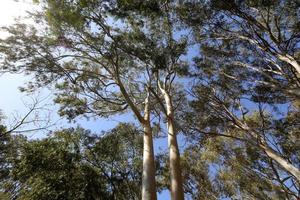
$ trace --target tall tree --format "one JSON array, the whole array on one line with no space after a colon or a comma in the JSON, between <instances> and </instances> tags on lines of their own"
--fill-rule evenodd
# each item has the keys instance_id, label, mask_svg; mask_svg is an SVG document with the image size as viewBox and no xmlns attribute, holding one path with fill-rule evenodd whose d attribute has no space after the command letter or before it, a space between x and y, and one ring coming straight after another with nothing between
<instances>
[{"instance_id":1,"label":"tall tree","mask_svg":"<svg viewBox=\"0 0 300 200\"><path fill-rule=\"evenodd\" d=\"M188 147L183 155L184 164L185 190L189 194L195 199L221 199L225 198L234 199L285 199L297 199L299 186L295 185L288 180L280 179L284 173L276 168L276 163L272 162L265 154L260 153L260 150L250 145L228 137L213 136L205 135L198 143L194 142Z\"/></svg>"},{"instance_id":2,"label":"tall tree","mask_svg":"<svg viewBox=\"0 0 300 200\"><path fill-rule=\"evenodd\" d=\"M299 46L299 35L297 29L297 2L291 1L208 1L202 6L197 5L190 9L183 9L184 16L192 16L196 21L186 21L194 32L195 42L200 46L200 54L194 59L196 68L193 72L196 76L199 84L193 88L196 100L192 104L195 109L193 114L192 121L196 125L194 130L199 133L231 137L255 146L272 160L281 169L293 176L291 177L284 175L279 179L292 178L295 182L299 181L299 167L298 152L296 143L298 124L294 117L298 115L299 111L297 104L299 97L299 75L297 69ZM283 121L289 123L287 131L279 131ZM207 23L198 25L197 18L206 16ZM289 148L284 147L288 141ZM282 58L288 56L291 60ZM197 12L202 8L204 12ZM272 175L276 176L275 170ZM297 62L290 62L292 60Z\"/></svg>"},{"instance_id":3,"label":"tall tree","mask_svg":"<svg viewBox=\"0 0 300 200\"><path fill-rule=\"evenodd\" d=\"M215 41L235 41L239 43L247 44L248 49L255 51L258 55L263 56L268 65L261 69L261 73L274 73L280 75L286 75L291 79L296 79L300 72L299 67L299 5L297 1L290 0L268 1L255 1L251 0L239 1L232 0L228 1L220 0L212 0L203 2L203 4L188 2L182 7L186 9L181 9L184 18L188 24L197 31L198 39L200 39L203 33L209 34L209 38ZM200 18L209 19L209 23L205 27L201 27L199 22ZM187 6L193 6L188 9ZM191 17L190 21L187 17Z\"/></svg>"},{"instance_id":4,"label":"tall tree","mask_svg":"<svg viewBox=\"0 0 300 200\"><path fill-rule=\"evenodd\" d=\"M178 16L176 15L177 3L174 1L152 1L152 8L140 6L144 3L136 3L140 1L120 1L119 10L116 11L122 16L126 16L132 22L136 24L136 31L143 33L150 42L150 44L142 40L136 41L138 45L142 47L143 56L138 57L141 61L150 66L151 76L155 82L149 89L157 103L161 113L165 118L167 126L167 131L169 152L170 174L170 187L172 199L184 199L180 159L180 153L177 140L179 119L175 118L177 116L176 109L178 110L178 105L182 104L185 99L178 80L180 76L184 75L187 70L188 66L182 57L186 53L188 34L180 34L180 31L185 32L185 27L181 27L182 24L178 21Z\"/></svg>"},{"instance_id":5,"label":"tall tree","mask_svg":"<svg viewBox=\"0 0 300 200\"><path fill-rule=\"evenodd\" d=\"M7 160L9 164L13 167L10 173L11 179L7 182L13 184L18 184L15 190L7 190L7 194L10 194L10 199L110 199L114 200L119 199L129 199L136 200L141 198L141 193L139 188L141 181L141 174L138 170L142 164L142 136L139 131L134 126L127 124L120 124L119 126L107 132L102 136L93 135L89 132L80 128L61 130L53 133L47 138L41 140L23 141L23 144L17 148L18 154L16 154L13 160ZM10 188L7 187L1 187L1 190Z\"/></svg>"},{"instance_id":6,"label":"tall tree","mask_svg":"<svg viewBox=\"0 0 300 200\"><path fill-rule=\"evenodd\" d=\"M178 72L182 72L185 66L179 57L185 53L186 37L177 38L177 18L173 15L176 3L172 2L168 3L157 1L113 1L109 2L101 1L82 1L71 2L65 1L43 1L44 11L35 15L40 19L45 18L44 25L46 34L36 30L33 26L30 30L23 25L12 27L5 29L13 35L2 42L2 50L5 59L3 63L3 67L13 70L31 72L35 72L37 81L35 86L44 85L52 81L58 81L57 88L60 89L56 101L62 105L60 113L67 116L71 119L79 115L96 115L104 117L123 112L128 108L132 110L139 122L143 125L145 133L144 142L144 166L143 199L155 199L155 172L152 134L150 120L150 113L157 101L167 121L170 155L171 187L172 199L183 199L179 149L177 142L177 130L174 115L176 99L181 99L180 93L175 92L178 88L174 82ZM26 63L21 66L14 64L22 61ZM22 42L18 43L16 38L20 38Z\"/></svg>"},{"instance_id":7,"label":"tall tree","mask_svg":"<svg viewBox=\"0 0 300 200\"><path fill-rule=\"evenodd\" d=\"M43 86L54 82L59 90L56 101L61 104L60 114L72 119L79 115L107 117L119 113L123 113L129 108L140 123L144 128L144 151L142 195L143 199L156 200L154 154L150 115L151 110L148 89L152 83L147 69L144 64L139 61L139 48L134 44L136 39L143 39L143 34L136 33L132 24L118 20L113 16L111 11L115 9L116 1L89 1L81 0L72 2L66 1L50 1L41 1L42 11L32 15L40 23L35 27L19 24L5 29L12 35L1 42L1 51L4 58L2 64L3 68L10 70L23 71L36 74L36 81L28 87L32 89L37 86Z\"/></svg>"}]
</instances>

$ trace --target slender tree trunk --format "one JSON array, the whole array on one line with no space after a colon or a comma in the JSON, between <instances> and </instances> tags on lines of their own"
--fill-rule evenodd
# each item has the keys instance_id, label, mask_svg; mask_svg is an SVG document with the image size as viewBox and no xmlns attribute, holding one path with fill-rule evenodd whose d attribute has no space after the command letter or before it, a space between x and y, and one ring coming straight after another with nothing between
<instances>
[{"instance_id":1,"label":"slender tree trunk","mask_svg":"<svg viewBox=\"0 0 300 200\"><path fill-rule=\"evenodd\" d=\"M156 194L155 171L154 152L153 148L153 144L152 131L150 123L150 114L148 98L145 101L145 106L144 121L143 125L144 129L143 144L143 164L142 185L142 200L155 200L157 199Z\"/></svg>"},{"instance_id":2,"label":"slender tree trunk","mask_svg":"<svg viewBox=\"0 0 300 200\"><path fill-rule=\"evenodd\" d=\"M180 154L177 141L177 136L175 128L173 109L171 98L169 94L162 88L160 86L160 89L163 94L165 100L167 111L167 123L168 135L169 157L170 167L171 189L171 199L174 200L184 200L184 196L182 178L181 168L180 161Z\"/></svg>"},{"instance_id":3,"label":"slender tree trunk","mask_svg":"<svg viewBox=\"0 0 300 200\"><path fill-rule=\"evenodd\" d=\"M171 183L171 199L174 200L182 200L185 198L184 197L181 168L180 161L180 154L177 141L176 132L174 129L174 124L173 120L169 114L168 118L170 118L167 123L168 129L168 134L169 154L170 158L169 159L170 163Z\"/></svg>"},{"instance_id":4,"label":"slender tree trunk","mask_svg":"<svg viewBox=\"0 0 300 200\"><path fill-rule=\"evenodd\" d=\"M260 148L262 148L267 155L268 156L273 160L276 162L284 169L292 175L300 182L300 173L299 169L294 166L290 163L288 162L283 158L276 152L272 149L266 145L264 144L259 144Z\"/></svg>"},{"instance_id":5,"label":"slender tree trunk","mask_svg":"<svg viewBox=\"0 0 300 200\"><path fill-rule=\"evenodd\" d=\"M266 141L261 138L258 137L257 134L251 131L249 133L256 139L259 141L258 146L261 150L265 152L268 157L277 163L286 171L292 175L300 182L300 170L296 167L290 163L284 158L271 148L270 148L266 142ZM245 126L244 130L247 129L249 130L249 128Z\"/></svg>"},{"instance_id":6,"label":"slender tree trunk","mask_svg":"<svg viewBox=\"0 0 300 200\"><path fill-rule=\"evenodd\" d=\"M280 54L279 53L275 54L276 57L282 61L283 61L291 65L295 69L298 74L300 74L300 65L297 60L290 55L286 54ZM264 51L265 51L263 47L256 41L255 40L248 37L243 36L241 35L236 36L241 39L246 40L255 45L259 48L263 50Z\"/></svg>"},{"instance_id":7,"label":"slender tree trunk","mask_svg":"<svg viewBox=\"0 0 300 200\"><path fill-rule=\"evenodd\" d=\"M265 152L267 156L273 160L277 163L286 171L292 175L300 182L300 170L292 164L287 161L286 159L281 156L275 151L271 148L270 148L266 142L266 141L261 138L258 137L257 134L251 131L250 132L250 134L259 141L258 146L261 150ZM249 128L247 127L243 128L249 130Z\"/></svg>"},{"instance_id":8,"label":"slender tree trunk","mask_svg":"<svg viewBox=\"0 0 300 200\"><path fill-rule=\"evenodd\" d=\"M150 118L149 95L149 90L148 93L146 100L145 98L144 116L142 116L142 115L138 109L132 101L119 77L117 77L116 82L117 82L124 97L140 123L143 127L144 128L143 145L143 162L142 185L142 200L155 200L157 199L156 194L155 171L154 152L153 147L152 128L151 130Z\"/></svg>"},{"instance_id":9,"label":"slender tree trunk","mask_svg":"<svg viewBox=\"0 0 300 200\"><path fill-rule=\"evenodd\" d=\"M242 130L247 131L254 139L258 141L258 147L267 154L267 156L273 160L277 163L285 170L292 175L300 182L300 169L296 167L284 158L271 148L269 147L267 143L263 138L259 137L259 134L249 128L247 124L246 124L241 121L223 105L223 107L227 113L233 121L232 122L238 127Z\"/></svg>"},{"instance_id":10,"label":"slender tree trunk","mask_svg":"<svg viewBox=\"0 0 300 200\"><path fill-rule=\"evenodd\" d=\"M271 148L270 148L266 142L266 141L261 138L259 138L255 132L250 131L249 133L257 140L259 141L258 146L261 150L265 152L268 157L273 160L277 163L286 171L292 175L300 182L300 170L296 167L290 163L284 158ZM247 130L249 131L249 128L247 126L242 129Z\"/></svg>"},{"instance_id":11,"label":"slender tree trunk","mask_svg":"<svg viewBox=\"0 0 300 200\"><path fill-rule=\"evenodd\" d=\"M278 57L279 59L288 63L293 66L295 70L296 70L299 75L300 73L300 65L292 56L288 55L279 55Z\"/></svg>"}]
</instances>

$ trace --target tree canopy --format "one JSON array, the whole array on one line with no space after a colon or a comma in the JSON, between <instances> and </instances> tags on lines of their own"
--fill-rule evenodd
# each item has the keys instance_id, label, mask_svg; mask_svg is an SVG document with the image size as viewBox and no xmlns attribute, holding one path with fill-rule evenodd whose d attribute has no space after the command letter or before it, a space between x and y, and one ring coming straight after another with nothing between
<instances>
[{"instance_id":1,"label":"tree canopy","mask_svg":"<svg viewBox=\"0 0 300 200\"><path fill-rule=\"evenodd\" d=\"M94 134L81 128L61 129L50 133L46 139L29 140L5 130L5 126L0 126L1 195L15 199L132 199L155 200L157 191L170 190L171 200L196 199L298 199L300 191L300 49L300 3L292 0L245 0L155 1L125 0L60 0L42 0L36 1L42 9L29 14L34 21L33 25L18 23L3 28L10 36L0 40L0 71L34 75L34 79L21 89L25 92L31 92L40 87L51 87L55 94L54 101L59 107L59 114L72 121L82 116L95 119L112 118L128 112L134 116L135 125L121 123L110 131ZM154 152L157 136L166 136L168 140L168 152Z\"/></svg>"}]
</instances>

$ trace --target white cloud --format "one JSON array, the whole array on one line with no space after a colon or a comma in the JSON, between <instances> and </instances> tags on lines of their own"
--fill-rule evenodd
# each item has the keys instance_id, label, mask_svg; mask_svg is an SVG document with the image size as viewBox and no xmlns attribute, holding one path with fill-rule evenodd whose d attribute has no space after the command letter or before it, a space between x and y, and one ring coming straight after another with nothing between
<instances>
[{"instance_id":1,"label":"white cloud","mask_svg":"<svg viewBox=\"0 0 300 200\"><path fill-rule=\"evenodd\" d=\"M18 0L20 1L12 0L1 0L0 3L0 27L5 26L13 24L16 18L23 17L26 15L26 11L31 11L37 7L37 5L32 4L32 0ZM5 32L1 31L0 33L0 37L4 37L8 35Z\"/></svg>"},{"instance_id":2,"label":"white cloud","mask_svg":"<svg viewBox=\"0 0 300 200\"><path fill-rule=\"evenodd\" d=\"M0 7L0 24L3 25L8 25L13 23L14 22L14 18L21 16L23 16L26 14L26 10L30 10L30 9L32 6L33 5L29 2L31 1L24 1L6 0L1 0Z\"/></svg>"}]
</instances>

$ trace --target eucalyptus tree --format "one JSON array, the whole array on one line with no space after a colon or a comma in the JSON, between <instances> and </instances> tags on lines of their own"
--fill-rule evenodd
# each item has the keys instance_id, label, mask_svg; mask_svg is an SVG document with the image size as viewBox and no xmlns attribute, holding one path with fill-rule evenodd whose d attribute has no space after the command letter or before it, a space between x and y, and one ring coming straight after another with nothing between
<instances>
[{"instance_id":1,"label":"eucalyptus tree","mask_svg":"<svg viewBox=\"0 0 300 200\"><path fill-rule=\"evenodd\" d=\"M181 170L180 157L180 153L178 145L177 136L179 130L180 118L178 118L179 108L184 105L185 97L183 86L180 82L180 78L184 76L188 70L188 64L184 57L188 48L188 36L186 28L180 21L176 12L180 5L175 1L152 1L152 7L140 7L144 3L133 1L121 1L118 15L125 16L136 24L137 30L142 32L150 42L146 44L144 40L136 41L138 45L143 47L142 49L144 57L139 57L140 61L150 66L151 74L154 83L149 88L153 99L157 102L157 106L160 110L156 113L163 116L167 125L167 130L169 154L170 180L171 199L176 200L184 199L184 195Z\"/></svg>"},{"instance_id":2,"label":"eucalyptus tree","mask_svg":"<svg viewBox=\"0 0 300 200\"><path fill-rule=\"evenodd\" d=\"M194 74L198 82L192 92L197 100L191 104L195 108L192 122L195 122L194 130L199 133L231 137L253 145L275 162L277 167L291 175L284 175L280 177L281 181L290 178L297 182L300 176L297 144L297 130L299 125L295 117L299 112L298 102L299 98L299 72L297 67L299 60L298 56L299 50L298 4L294 1L227 1L211 0L202 4L189 2L185 3L181 10L183 20L191 16L191 20L185 20L187 25L192 28L195 41L199 46L200 54L194 58L195 66ZM278 127L283 125L282 121L289 124L287 129L283 130ZM206 19L205 24L199 23L200 18ZM284 148L286 143L290 143L289 148Z\"/></svg>"},{"instance_id":3,"label":"eucalyptus tree","mask_svg":"<svg viewBox=\"0 0 300 200\"><path fill-rule=\"evenodd\" d=\"M211 54L215 53L216 57L223 58L222 62L241 68L246 68L253 73L258 74L259 78L249 74L253 79L254 82L272 90L281 90L286 96L295 100L299 98L299 71L297 70L299 61L299 4L295 1L286 0L278 1L254 1L250 0L244 1L233 1L212 0L199 3L186 2L181 8L180 11L182 18L193 31L195 38L195 43L204 46L207 53ZM221 52L215 51L218 49L226 51L226 48L230 45L236 47L236 52L240 55L233 58L229 50L226 55Z\"/></svg>"},{"instance_id":4,"label":"eucalyptus tree","mask_svg":"<svg viewBox=\"0 0 300 200\"><path fill-rule=\"evenodd\" d=\"M1 41L2 70L30 73L35 74L35 81L29 83L27 90L33 90L38 87L56 83L57 93L56 102L61 105L60 114L72 119L80 115L106 117L125 112L130 109L139 122L144 128L144 142L142 199L156 199L154 158L152 132L150 118L151 113L149 88L152 83L151 73L145 63L140 61L140 47L135 44L135 40L145 40L144 45L148 42L142 33L135 31L135 26L127 21L119 20L113 12L118 4L114 1L88 1L84 0L72 1L40 1L42 10L31 14L37 24L33 25L19 24L4 28L11 36ZM152 2L146 2L145 7Z\"/></svg>"},{"instance_id":5,"label":"eucalyptus tree","mask_svg":"<svg viewBox=\"0 0 300 200\"><path fill-rule=\"evenodd\" d=\"M299 161L298 149L297 141L299 141L298 135L299 123L297 117L299 114L299 108L285 101L275 94L260 87L255 88L249 87L245 87L246 81L240 83L241 79L233 80L222 75L217 77L217 71L209 71L214 74L210 81L205 80L205 83L198 84L194 89L194 93L196 100L191 103L194 111L188 114L191 118L192 126L190 123L190 128L195 127L194 131L203 134L209 134L235 138L258 147L263 152L272 160L276 162L280 167L292 175L299 181L299 171L298 167ZM207 77L201 71L201 78ZM240 71L240 78L246 71ZM237 75L237 69L235 68L233 74ZM288 103L284 106L282 103Z\"/></svg>"},{"instance_id":6,"label":"eucalyptus tree","mask_svg":"<svg viewBox=\"0 0 300 200\"><path fill-rule=\"evenodd\" d=\"M272 73L280 75L285 75L292 79L296 79L300 74L299 62L299 3L293 0L265 1L255 1L251 0L241 1L229 0L231 1L217 0L204 1L201 5L197 2L188 2L182 7L193 6L189 9L185 8L183 13L187 23L197 30L196 34L199 40L204 32L208 33L210 38L220 42L233 41L240 43L252 50L265 59L268 65L261 69L261 73ZM209 23L206 27L199 26L199 18L209 19ZM191 17L190 21L186 17Z\"/></svg>"},{"instance_id":7,"label":"eucalyptus tree","mask_svg":"<svg viewBox=\"0 0 300 200\"><path fill-rule=\"evenodd\" d=\"M283 174L274 167L275 163L270 161L270 159L264 154L259 153L259 149L246 143L227 137L222 137L207 135L201 137L200 142L194 142L188 146L182 157L183 161L183 168L185 192L190 195L193 199L221 199L225 198L232 199L262 199L260 200L294 199L298 198L298 186L294 187L292 183L287 180L278 179ZM274 174L281 174L275 177ZM194 141L200 139L196 137Z\"/></svg>"},{"instance_id":8,"label":"eucalyptus tree","mask_svg":"<svg viewBox=\"0 0 300 200\"><path fill-rule=\"evenodd\" d=\"M272 1L250 1L238 2L232 1L226 2L217 0L212 2L212 6L214 6L219 10L218 17L224 17L223 20L224 24L220 24L219 28L225 28L224 32L232 31L232 34L228 35L230 37L236 37L241 40L248 42L252 46L265 53L266 59L277 62L281 61L288 64L287 66L275 65L279 68L273 71L282 73L287 72L294 74L296 79L300 72L299 61L299 2L290 0ZM225 27L222 25L228 24L229 21L234 23L230 26ZM218 30L215 34L218 35Z\"/></svg>"},{"instance_id":9,"label":"eucalyptus tree","mask_svg":"<svg viewBox=\"0 0 300 200\"><path fill-rule=\"evenodd\" d=\"M119 113L124 113L129 107L144 128L143 199L155 199L155 172L152 133L150 119L151 110L158 105L165 116L167 123L170 154L171 189L172 199L183 199L179 149L177 142L177 130L174 115L176 101L183 96L177 92L176 76L179 72L183 72L186 66L179 57L185 53L186 45L186 37L178 38L176 33L178 26L175 13L176 2L150 1L90 1L80 0L71 2L67 1L47 1L42 1L43 10L33 15L39 24L38 28L20 24L5 29L12 35L5 40L1 40L1 50L3 58L2 67L11 71L23 71L36 74L36 81L29 85L29 90L37 86L43 86L56 81L57 95L56 102L61 105L60 113L72 119L79 115L107 117Z\"/></svg>"}]
</instances>

